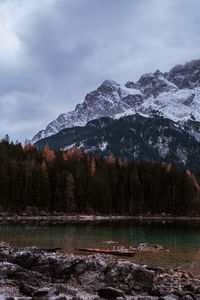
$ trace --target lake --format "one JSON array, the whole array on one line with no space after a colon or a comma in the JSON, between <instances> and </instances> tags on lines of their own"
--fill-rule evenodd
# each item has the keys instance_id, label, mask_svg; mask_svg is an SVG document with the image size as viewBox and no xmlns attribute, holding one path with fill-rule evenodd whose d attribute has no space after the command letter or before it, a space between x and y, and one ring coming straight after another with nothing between
<instances>
[{"instance_id":1,"label":"lake","mask_svg":"<svg viewBox=\"0 0 200 300\"><path fill-rule=\"evenodd\" d=\"M163 245L165 250L154 253L152 252L136 252L136 256L130 259L137 263L155 266L156 265L163 267L179 267L197 271L200 267L200 223L196 222L185 222L181 221L175 222L125 221L121 222L92 223L92 222L79 224L75 223L57 224L49 224L33 223L0 225L0 241L6 241L12 245L18 247L35 246L45 248L52 248L61 247L65 253L73 252L73 248L77 247L100 248L110 249L123 246L128 247L136 247L141 243L146 243L159 244Z\"/></svg>"}]
</instances>

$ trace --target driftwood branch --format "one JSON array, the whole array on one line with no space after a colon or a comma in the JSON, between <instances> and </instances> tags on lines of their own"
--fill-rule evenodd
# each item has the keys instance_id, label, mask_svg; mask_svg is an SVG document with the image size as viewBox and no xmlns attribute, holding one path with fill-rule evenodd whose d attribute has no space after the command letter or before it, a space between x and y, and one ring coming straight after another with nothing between
<instances>
[{"instance_id":1,"label":"driftwood branch","mask_svg":"<svg viewBox=\"0 0 200 300\"><path fill-rule=\"evenodd\" d=\"M134 251L120 250L111 250L101 249L85 248L77 248L73 249L76 251L80 251L89 252L98 253L109 254L119 256L127 256L131 257L135 255L135 252Z\"/></svg>"}]
</instances>

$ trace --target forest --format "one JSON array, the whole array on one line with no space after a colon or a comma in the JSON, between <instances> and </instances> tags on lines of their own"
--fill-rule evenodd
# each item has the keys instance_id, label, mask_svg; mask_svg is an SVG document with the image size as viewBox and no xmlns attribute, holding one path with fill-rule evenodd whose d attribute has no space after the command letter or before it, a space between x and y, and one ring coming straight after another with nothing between
<instances>
[{"instance_id":1,"label":"forest","mask_svg":"<svg viewBox=\"0 0 200 300\"><path fill-rule=\"evenodd\" d=\"M108 159L98 156L90 155L75 148L64 151L54 151L49 149L48 145L43 149L39 149L29 144L23 146L19 143L15 144L3 139L0 143L0 213L6 212L20 214L38 214L43 211L50 213L60 212L68 214L118 214L123 215L156 214L188 215L195 214L200 210L199 186L193 174L188 170L183 170L179 169L172 163L167 165L161 162L154 163L146 161L137 162L117 159L111 154Z\"/></svg>"}]
</instances>

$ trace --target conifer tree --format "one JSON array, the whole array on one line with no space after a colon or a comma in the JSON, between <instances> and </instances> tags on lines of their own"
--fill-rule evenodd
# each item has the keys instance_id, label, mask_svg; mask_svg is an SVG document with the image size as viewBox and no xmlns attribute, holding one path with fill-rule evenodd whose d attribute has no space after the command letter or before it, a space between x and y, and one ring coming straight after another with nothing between
<instances>
[{"instance_id":1,"label":"conifer tree","mask_svg":"<svg viewBox=\"0 0 200 300\"><path fill-rule=\"evenodd\" d=\"M70 172L67 176L66 181L66 185L64 193L64 195L66 206L66 211L69 213L74 213L76 210L76 206L74 194L74 178L72 174Z\"/></svg>"}]
</instances>

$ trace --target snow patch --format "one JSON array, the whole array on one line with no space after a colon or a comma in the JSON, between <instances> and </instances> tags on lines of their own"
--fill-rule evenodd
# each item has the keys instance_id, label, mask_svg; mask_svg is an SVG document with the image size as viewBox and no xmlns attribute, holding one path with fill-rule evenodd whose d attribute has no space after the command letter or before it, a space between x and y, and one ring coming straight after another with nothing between
<instances>
[{"instance_id":1,"label":"snow patch","mask_svg":"<svg viewBox=\"0 0 200 300\"><path fill-rule=\"evenodd\" d=\"M123 91L127 94L125 95L142 95L141 91L137 89L133 88L127 88L124 84L121 89Z\"/></svg>"},{"instance_id":2,"label":"snow patch","mask_svg":"<svg viewBox=\"0 0 200 300\"><path fill-rule=\"evenodd\" d=\"M108 143L109 142L106 141L102 142L102 143L98 145L99 149L99 150L104 151L106 150Z\"/></svg>"},{"instance_id":3,"label":"snow patch","mask_svg":"<svg viewBox=\"0 0 200 300\"><path fill-rule=\"evenodd\" d=\"M71 148L75 147L76 143L72 143L74 144L66 145L62 150L64 151Z\"/></svg>"}]
</instances>

